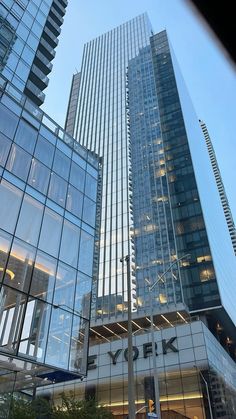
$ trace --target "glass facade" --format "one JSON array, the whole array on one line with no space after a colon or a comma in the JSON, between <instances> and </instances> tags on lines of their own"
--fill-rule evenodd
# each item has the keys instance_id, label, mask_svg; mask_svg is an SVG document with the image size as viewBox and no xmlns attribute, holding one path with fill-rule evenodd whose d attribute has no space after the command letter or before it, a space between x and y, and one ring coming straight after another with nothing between
<instances>
[{"instance_id":1,"label":"glass facade","mask_svg":"<svg viewBox=\"0 0 236 419\"><path fill-rule=\"evenodd\" d=\"M138 310L141 311L149 306L149 293L146 282L153 284L163 272L167 271L164 280L159 281L152 292L153 305L157 307L168 307L171 302L175 304L183 300L178 264L173 262L177 259L177 248L175 236L166 165L166 161L161 129L159 109L155 82L151 46L141 49L136 58L129 61L128 72L128 98L129 102L128 121L130 138L132 197L133 229L132 233L135 247L135 252ZM174 265L168 270L171 261ZM183 256L186 252L178 255Z\"/></svg>"},{"instance_id":2,"label":"glass facade","mask_svg":"<svg viewBox=\"0 0 236 419\"><path fill-rule=\"evenodd\" d=\"M227 348L227 338L231 339L235 333L235 321L234 304L231 291L235 289L236 262L207 151L199 123L191 104L165 31L153 35L147 16L141 15L85 45L79 84L73 94L73 104L69 103L70 126L75 125L74 133L79 142L100 155L104 159L98 284L92 308L92 316L98 325L113 316L126 317L127 307L127 273L120 261L121 256L131 254L133 280L133 303L137 302L137 311L141 316L148 312L150 300L146 282L158 282L151 295L155 310L169 310L169 304L184 302L192 313L201 312L205 315L210 328L217 335L217 330L223 327L224 331L220 337L222 344ZM77 111L74 123L72 117L77 100ZM224 240L224 249L220 249L219 240ZM234 357L234 344L230 351Z\"/></svg>"},{"instance_id":3,"label":"glass facade","mask_svg":"<svg viewBox=\"0 0 236 419\"><path fill-rule=\"evenodd\" d=\"M51 60L54 58L55 54L54 50L58 43L58 36L60 33L60 27L63 22L63 18L67 4L67 0L2 0L0 6L0 74L28 96L38 105L42 104L45 96L42 91L47 87L49 81L47 76L52 68Z\"/></svg>"},{"instance_id":4,"label":"glass facade","mask_svg":"<svg viewBox=\"0 0 236 419\"><path fill-rule=\"evenodd\" d=\"M92 281L95 270L94 257L96 257L95 241L97 222L96 204L97 200L99 176L99 159L77 143L28 99L8 83L2 94L0 106L0 272L0 349L1 355L38 365L45 364L49 367L77 374L86 375L90 309L90 301ZM37 377L47 378L42 372Z\"/></svg>"},{"instance_id":5,"label":"glass facade","mask_svg":"<svg viewBox=\"0 0 236 419\"><path fill-rule=\"evenodd\" d=\"M129 191L129 145L127 129L127 116L126 109L127 103L126 76L129 60L137 55L140 49L148 45L151 32L151 28L148 17L144 14L86 44L84 50L78 95L78 103L74 134L80 143L104 157L103 164L103 192L101 218L101 230L98 283L96 292L97 296L96 303L93 307L93 316L106 317L110 314L122 314L127 307L127 298L126 269L120 262L121 257L131 252L131 242L129 232L132 221L130 212ZM67 115L71 115L70 108Z\"/></svg>"},{"instance_id":6,"label":"glass facade","mask_svg":"<svg viewBox=\"0 0 236 419\"><path fill-rule=\"evenodd\" d=\"M211 326L216 334L218 321L223 317L224 326L232 337L235 333L236 320L232 295L236 292L234 279L236 270L236 262L233 248L208 153L205 141L185 85L181 75L173 52L167 38L167 33L164 31L151 38L152 53L161 124L162 135L166 157L166 163L177 248L179 254L189 253L191 256L187 264L181 267L181 274L187 303L193 312L215 307L216 311L213 315L214 319ZM227 341L228 336L224 335L224 345ZM223 249L219 242L224 242ZM216 312L222 308L223 313Z\"/></svg>"}]
</instances>

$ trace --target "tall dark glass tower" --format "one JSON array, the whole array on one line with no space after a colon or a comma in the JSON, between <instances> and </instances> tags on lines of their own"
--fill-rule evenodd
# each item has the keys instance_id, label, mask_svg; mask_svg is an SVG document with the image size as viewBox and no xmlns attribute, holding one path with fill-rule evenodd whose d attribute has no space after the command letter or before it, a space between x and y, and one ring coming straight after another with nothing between
<instances>
[{"instance_id":1,"label":"tall dark glass tower","mask_svg":"<svg viewBox=\"0 0 236 419\"><path fill-rule=\"evenodd\" d=\"M45 96L43 91L47 86L49 81L48 75L52 69L52 61L55 56L55 49L58 43L58 37L61 31L61 27L68 2L67 0L41 0L37 1L25 0L22 1L2 0L0 6L0 73L15 86L35 103L40 106L44 101Z\"/></svg>"},{"instance_id":2,"label":"tall dark glass tower","mask_svg":"<svg viewBox=\"0 0 236 419\"><path fill-rule=\"evenodd\" d=\"M147 16L143 14L85 45L77 95L74 89L73 103L78 103L75 120L67 121L74 130L74 134L79 142L103 157L103 190L99 269L96 297L96 302L93 307L94 324L119 321L126 318L127 302L127 276L119 261L121 256L129 254L134 256L133 276L137 305L135 316L144 316L148 309L149 300L146 284L147 280L153 284L166 271L165 278L153 291L152 297L155 310L168 310L169 305L184 301L192 314L202 315L211 329L233 355L235 346L227 347L227 339L235 334L236 321L233 296L236 291L235 279L236 265L234 254L202 132L190 101L165 31L153 35ZM69 105L68 115L73 115ZM220 327L221 335L217 335Z\"/></svg>"}]
</instances>

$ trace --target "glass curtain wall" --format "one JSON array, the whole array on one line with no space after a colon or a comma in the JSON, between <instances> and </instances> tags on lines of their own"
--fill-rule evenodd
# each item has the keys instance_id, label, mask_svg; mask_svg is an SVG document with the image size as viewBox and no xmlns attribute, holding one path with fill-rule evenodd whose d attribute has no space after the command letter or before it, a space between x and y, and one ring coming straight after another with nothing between
<instances>
[{"instance_id":1,"label":"glass curtain wall","mask_svg":"<svg viewBox=\"0 0 236 419\"><path fill-rule=\"evenodd\" d=\"M94 246L95 236L99 162L97 158L77 144L27 99L24 109L6 94L3 94L0 106L0 279L0 353L29 360L82 374L86 374L87 351L90 311L90 299L93 270ZM25 98L21 96L21 103Z\"/></svg>"},{"instance_id":2,"label":"glass curtain wall","mask_svg":"<svg viewBox=\"0 0 236 419\"><path fill-rule=\"evenodd\" d=\"M127 278L125 269L120 262L121 257L131 253L130 228L132 222L130 213L129 190L129 146L127 124L127 96L126 85L127 67L130 59L136 56L141 48L149 45L151 32L150 23L145 13L92 41L85 45L83 55L76 122L75 135L80 143L103 157L103 189L101 219L101 231L99 265L99 273L96 304L93 308L92 316L106 317L110 314L119 314L127 309Z\"/></svg>"}]
</instances>

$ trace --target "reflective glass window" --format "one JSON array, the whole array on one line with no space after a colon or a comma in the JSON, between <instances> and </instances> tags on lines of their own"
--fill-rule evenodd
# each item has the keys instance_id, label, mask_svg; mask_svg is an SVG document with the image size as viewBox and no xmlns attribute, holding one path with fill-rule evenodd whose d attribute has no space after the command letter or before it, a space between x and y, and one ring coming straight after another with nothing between
<instances>
[{"instance_id":1,"label":"reflective glass window","mask_svg":"<svg viewBox=\"0 0 236 419\"><path fill-rule=\"evenodd\" d=\"M54 150L54 148L52 144L47 140L43 137L39 135L38 140L36 146L35 152L35 156L46 165L50 167L51 167L53 158Z\"/></svg>"},{"instance_id":2,"label":"reflective glass window","mask_svg":"<svg viewBox=\"0 0 236 419\"><path fill-rule=\"evenodd\" d=\"M92 236L84 231L82 229L81 234L80 247L79 256L79 260L78 269L88 275L92 275L93 259L94 244L94 240Z\"/></svg>"},{"instance_id":3,"label":"reflective glass window","mask_svg":"<svg viewBox=\"0 0 236 419\"><path fill-rule=\"evenodd\" d=\"M81 316L87 318L89 318L90 314L90 306L91 288L91 284L92 278L80 272L78 272L77 277L76 291L75 298L75 307L74 307L76 311L80 312Z\"/></svg>"},{"instance_id":4,"label":"reflective glass window","mask_svg":"<svg viewBox=\"0 0 236 419\"><path fill-rule=\"evenodd\" d=\"M28 38L27 40L27 44L34 50L36 50L38 45L39 41L32 33L30 33Z\"/></svg>"},{"instance_id":5,"label":"reflective glass window","mask_svg":"<svg viewBox=\"0 0 236 419\"><path fill-rule=\"evenodd\" d=\"M93 177L88 174L86 176L85 193L87 195L92 199L95 201L96 201L97 189L97 181Z\"/></svg>"},{"instance_id":6,"label":"reflective glass window","mask_svg":"<svg viewBox=\"0 0 236 419\"><path fill-rule=\"evenodd\" d=\"M37 130L25 121L24 120L20 120L15 137L15 142L30 153L32 154L35 146L37 135Z\"/></svg>"},{"instance_id":7,"label":"reflective glass window","mask_svg":"<svg viewBox=\"0 0 236 419\"><path fill-rule=\"evenodd\" d=\"M19 147L13 144L9 155L6 167L8 170L23 180L26 181L28 174L30 166L31 160L31 156L22 149Z\"/></svg>"},{"instance_id":8,"label":"reflective glass window","mask_svg":"<svg viewBox=\"0 0 236 419\"><path fill-rule=\"evenodd\" d=\"M89 322L83 319L76 315L73 315L73 324L71 334L70 358L69 362L69 366L70 370L80 372L86 374L87 366L87 347L88 343L87 339L89 332Z\"/></svg>"},{"instance_id":9,"label":"reflective glass window","mask_svg":"<svg viewBox=\"0 0 236 419\"><path fill-rule=\"evenodd\" d=\"M11 184L2 179L0 187L0 203L1 201L0 210L0 228L1 228L13 234L15 227L16 223L22 198L23 193L17 188Z\"/></svg>"},{"instance_id":10,"label":"reflective glass window","mask_svg":"<svg viewBox=\"0 0 236 419\"><path fill-rule=\"evenodd\" d=\"M70 266L77 267L78 256L79 250L79 246L80 230L77 226L66 220L64 220L63 230L62 234L60 252L59 258L63 261L69 264Z\"/></svg>"},{"instance_id":11,"label":"reflective glass window","mask_svg":"<svg viewBox=\"0 0 236 419\"><path fill-rule=\"evenodd\" d=\"M73 162L72 161L71 168L70 179L70 183L77 188L82 191L84 190L85 175L85 171L83 169Z\"/></svg>"},{"instance_id":12,"label":"reflective glass window","mask_svg":"<svg viewBox=\"0 0 236 419\"><path fill-rule=\"evenodd\" d=\"M14 135L18 121L18 117L1 104L0 105L0 132L1 132L7 136L12 139Z\"/></svg>"},{"instance_id":13,"label":"reflective glass window","mask_svg":"<svg viewBox=\"0 0 236 419\"><path fill-rule=\"evenodd\" d=\"M17 67L16 72L17 75L24 81L26 81L28 77L30 69L30 67L24 63L24 62L20 60Z\"/></svg>"},{"instance_id":14,"label":"reflective glass window","mask_svg":"<svg viewBox=\"0 0 236 419\"><path fill-rule=\"evenodd\" d=\"M20 238L30 244L37 246L42 218L43 214L43 205L39 202L28 195L25 195L23 201L17 225L16 236Z\"/></svg>"},{"instance_id":15,"label":"reflective glass window","mask_svg":"<svg viewBox=\"0 0 236 419\"><path fill-rule=\"evenodd\" d=\"M58 139L57 143L57 147L65 154L70 158L71 158L72 153L72 149L69 147L63 142ZM72 143L73 145L73 142Z\"/></svg>"},{"instance_id":16,"label":"reflective glass window","mask_svg":"<svg viewBox=\"0 0 236 419\"><path fill-rule=\"evenodd\" d=\"M82 214L83 194L77 190L77 189L70 185L69 184L68 189L67 198L66 209L71 212L75 215L81 218Z\"/></svg>"},{"instance_id":17,"label":"reflective glass window","mask_svg":"<svg viewBox=\"0 0 236 419\"><path fill-rule=\"evenodd\" d=\"M29 174L28 183L33 187L42 193L45 194L47 193L48 185L49 181L50 171L47 167L37 160L36 159L32 159L31 169Z\"/></svg>"},{"instance_id":18,"label":"reflective glass window","mask_svg":"<svg viewBox=\"0 0 236 419\"><path fill-rule=\"evenodd\" d=\"M51 306L42 301L29 298L26 309L22 331L20 341L19 349L19 353L31 356L29 357L40 362L44 362L47 339L48 330L51 310Z\"/></svg>"},{"instance_id":19,"label":"reflective glass window","mask_svg":"<svg viewBox=\"0 0 236 419\"><path fill-rule=\"evenodd\" d=\"M38 298L40 298L50 302L52 301L53 290L54 288L55 278L57 263L56 259L44 253L45 252L38 251L36 256L34 269L33 274L30 291L30 294Z\"/></svg>"},{"instance_id":20,"label":"reflective glass window","mask_svg":"<svg viewBox=\"0 0 236 419\"><path fill-rule=\"evenodd\" d=\"M86 167L86 161L82 158L75 152L73 152L72 156L72 160L80 166L85 169Z\"/></svg>"},{"instance_id":21,"label":"reflective glass window","mask_svg":"<svg viewBox=\"0 0 236 419\"><path fill-rule=\"evenodd\" d=\"M15 238L12 247L8 263L6 272L4 278L4 283L12 287L24 292L28 292L30 284L35 256L35 249L31 246L22 241Z\"/></svg>"},{"instance_id":22,"label":"reflective glass window","mask_svg":"<svg viewBox=\"0 0 236 419\"><path fill-rule=\"evenodd\" d=\"M2 281L7 260L11 243L12 237L12 236L1 230L0 231L0 281Z\"/></svg>"},{"instance_id":23,"label":"reflective glass window","mask_svg":"<svg viewBox=\"0 0 236 419\"><path fill-rule=\"evenodd\" d=\"M86 197L84 198L83 217L83 221L93 226L95 226L96 207L96 205L93 201Z\"/></svg>"},{"instance_id":24,"label":"reflective glass window","mask_svg":"<svg viewBox=\"0 0 236 419\"><path fill-rule=\"evenodd\" d=\"M70 340L72 321L72 314L68 311L64 310L61 308L52 308L52 312L49 330L48 341L47 345L45 362L48 364L58 366L59 364L62 369L68 369Z\"/></svg>"},{"instance_id":25,"label":"reflective glass window","mask_svg":"<svg viewBox=\"0 0 236 419\"><path fill-rule=\"evenodd\" d=\"M91 174L93 177L97 179L98 175L98 171L95 169L89 164L87 164L87 172Z\"/></svg>"},{"instance_id":26,"label":"reflective glass window","mask_svg":"<svg viewBox=\"0 0 236 419\"><path fill-rule=\"evenodd\" d=\"M63 179L67 180L69 175L70 163L70 159L61 152L60 150L56 149L55 154L53 166L53 170L60 175Z\"/></svg>"},{"instance_id":27,"label":"reflective glass window","mask_svg":"<svg viewBox=\"0 0 236 419\"><path fill-rule=\"evenodd\" d=\"M72 308L73 310L74 302L74 298L76 278L76 270L69 266L61 262L58 263L58 268L56 278L56 280L53 303L59 305L66 305Z\"/></svg>"},{"instance_id":28,"label":"reflective glass window","mask_svg":"<svg viewBox=\"0 0 236 419\"><path fill-rule=\"evenodd\" d=\"M58 256L58 253L60 241L62 225L62 217L58 214L46 207L45 210L41 232L39 244L39 248L44 251L56 257Z\"/></svg>"},{"instance_id":29,"label":"reflective glass window","mask_svg":"<svg viewBox=\"0 0 236 419\"><path fill-rule=\"evenodd\" d=\"M6 162L10 148L11 144L11 141L7 139L8 138L1 134L0 135L0 165L4 166Z\"/></svg>"},{"instance_id":30,"label":"reflective glass window","mask_svg":"<svg viewBox=\"0 0 236 419\"><path fill-rule=\"evenodd\" d=\"M57 203L62 206L65 206L66 193L67 189L67 183L59 176L54 173L51 173L51 177L50 182L48 196L50 198Z\"/></svg>"},{"instance_id":31,"label":"reflective glass window","mask_svg":"<svg viewBox=\"0 0 236 419\"><path fill-rule=\"evenodd\" d=\"M22 314L24 312L26 300L26 296L18 291L12 289L6 286L2 286L1 292L2 302L0 306L0 346L3 351L5 346L7 349L7 354L10 351L14 352L16 349L16 343L18 334L21 327L23 317Z\"/></svg>"}]
</instances>

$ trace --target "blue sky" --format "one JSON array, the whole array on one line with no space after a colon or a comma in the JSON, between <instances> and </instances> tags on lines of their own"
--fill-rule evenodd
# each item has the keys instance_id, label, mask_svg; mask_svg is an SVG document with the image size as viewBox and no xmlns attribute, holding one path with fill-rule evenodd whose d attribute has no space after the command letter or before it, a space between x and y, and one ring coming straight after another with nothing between
<instances>
[{"instance_id":1,"label":"blue sky","mask_svg":"<svg viewBox=\"0 0 236 419\"><path fill-rule=\"evenodd\" d=\"M236 195L235 191L236 175L235 148L236 120L236 69L227 58L212 34L189 6L188 2L184 0L69 0L67 11L53 68L53 72L50 76L50 82L46 92L46 99L43 109L63 127L69 94L72 74L80 68L84 43L94 38L143 12L147 11L155 33L166 28L198 117L206 122L215 149L227 193L235 221L236 221Z\"/></svg>"}]
</instances>

